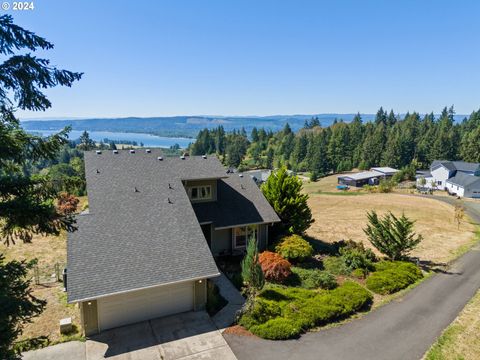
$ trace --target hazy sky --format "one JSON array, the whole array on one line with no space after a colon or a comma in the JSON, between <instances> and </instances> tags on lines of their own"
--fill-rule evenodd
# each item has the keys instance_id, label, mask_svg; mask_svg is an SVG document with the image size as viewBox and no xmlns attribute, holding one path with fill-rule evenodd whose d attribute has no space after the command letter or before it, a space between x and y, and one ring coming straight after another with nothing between
<instances>
[{"instance_id":1,"label":"hazy sky","mask_svg":"<svg viewBox=\"0 0 480 360\"><path fill-rule=\"evenodd\" d=\"M329 1L197 0L145 1L35 0L35 10L26 12L2 11L13 15L18 24L43 36L55 44L55 49L38 55L49 57L55 65L85 73L84 78L72 88L56 88L48 92L54 107L45 113L18 113L23 117L97 117L182 115L195 114L246 115L375 112L380 105L400 113L415 110L421 112L439 112L443 106L454 104L457 113L464 114L480 107L480 28L478 24L480 1L425 0L405 1L333 0Z\"/></svg>"}]
</instances>

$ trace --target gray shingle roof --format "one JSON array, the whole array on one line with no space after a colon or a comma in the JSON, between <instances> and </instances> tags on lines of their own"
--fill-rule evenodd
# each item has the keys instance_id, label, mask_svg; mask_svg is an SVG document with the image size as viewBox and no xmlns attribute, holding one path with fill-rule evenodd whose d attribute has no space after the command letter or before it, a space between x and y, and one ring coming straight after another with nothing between
<instances>
[{"instance_id":1,"label":"gray shingle roof","mask_svg":"<svg viewBox=\"0 0 480 360\"><path fill-rule=\"evenodd\" d=\"M237 225L241 225L259 223L271 223L281 221L264 196L256 184L250 176L245 175L241 177L237 174L231 174L226 178L218 181L217 186L217 196L218 200L216 202L198 203L192 204L198 219L200 223L208 222L212 222L215 228L230 227Z\"/></svg>"},{"instance_id":2,"label":"gray shingle roof","mask_svg":"<svg viewBox=\"0 0 480 360\"><path fill-rule=\"evenodd\" d=\"M478 186L480 189L480 177L467 174L461 172L457 172L457 174L453 177L447 180L447 182L453 184L461 186L464 188L474 186Z\"/></svg>"},{"instance_id":3,"label":"gray shingle roof","mask_svg":"<svg viewBox=\"0 0 480 360\"><path fill-rule=\"evenodd\" d=\"M473 163L461 161L452 161L440 160L436 160L432 162L431 167L430 169L433 170L439 167L439 166L443 166L449 170L450 171L474 172L480 167L480 163Z\"/></svg>"},{"instance_id":4,"label":"gray shingle roof","mask_svg":"<svg viewBox=\"0 0 480 360\"><path fill-rule=\"evenodd\" d=\"M216 157L188 157L184 160L166 157L160 162L157 157L162 156L160 151L152 149L151 154L139 149L133 155L127 151L118 151L118 155L108 151L98 155L94 152L85 152L86 175L89 200L89 214L78 216L78 230L68 236L68 298L70 302L95 298L111 294L197 278L217 276L218 271L181 180L194 179L209 179L226 177L225 170Z\"/></svg>"}]
</instances>

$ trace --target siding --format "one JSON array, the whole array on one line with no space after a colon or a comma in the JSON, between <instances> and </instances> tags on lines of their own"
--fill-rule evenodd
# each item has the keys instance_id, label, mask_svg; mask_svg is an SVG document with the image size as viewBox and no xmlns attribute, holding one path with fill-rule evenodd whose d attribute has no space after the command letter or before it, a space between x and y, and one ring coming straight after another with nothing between
<instances>
[{"instance_id":1,"label":"siding","mask_svg":"<svg viewBox=\"0 0 480 360\"><path fill-rule=\"evenodd\" d=\"M230 252L232 245L232 229L223 229L221 230L213 230L212 232L211 247L211 251L213 255L219 255L223 251Z\"/></svg>"}]
</instances>

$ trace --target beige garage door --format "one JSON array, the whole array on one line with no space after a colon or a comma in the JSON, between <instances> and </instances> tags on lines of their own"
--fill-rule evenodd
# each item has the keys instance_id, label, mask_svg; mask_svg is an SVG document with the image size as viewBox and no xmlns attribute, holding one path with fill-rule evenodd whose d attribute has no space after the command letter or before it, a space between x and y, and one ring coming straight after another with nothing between
<instances>
[{"instance_id":1,"label":"beige garage door","mask_svg":"<svg viewBox=\"0 0 480 360\"><path fill-rule=\"evenodd\" d=\"M100 331L128 324L173 314L193 310L193 300L194 282L184 283L164 286L121 294L102 298L97 300L99 327Z\"/></svg>"}]
</instances>

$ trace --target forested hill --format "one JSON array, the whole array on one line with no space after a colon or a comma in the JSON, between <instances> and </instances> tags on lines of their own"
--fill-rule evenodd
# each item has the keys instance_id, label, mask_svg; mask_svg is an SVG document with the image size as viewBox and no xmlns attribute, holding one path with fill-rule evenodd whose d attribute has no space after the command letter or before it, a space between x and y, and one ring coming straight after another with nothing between
<instances>
[{"instance_id":1,"label":"forested hill","mask_svg":"<svg viewBox=\"0 0 480 360\"><path fill-rule=\"evenodd\" d=\"M123 118L68 120L46 120L22 121L22 127L29 131L42 130L57 130L69 125L75 130L125 132L148 133L161 136L196 137L199 131L205 128L212 129L220 125L227 131L243 128L250 133L254 127L267 129L274 132L283 129L287 121L294 132L303 127L305 120L314 117L318 118L323 127L331 125L335 119L341 119L346 122L351 122L356 114L317 114L315 115L290 115L262 116L229 117L213 116L190 116L156 117L145 118L135 117ZM375 114L362 114L362 119L369 122L375 118ZM457 115L455 119L460 120L465 116Z\"/></svg>"},{"instance_id":2,"label":"forested hill","mask_svg":"<svg viewBox=\"0 0 480 360\"><path fill-rule=\"evenodd\" d=\"M410 167L415 175L415 168L428 168L433 160L438 159L480 162L480 111L474 112L462 122L455 121L454 108L445 108L439 116L431 114L422 116L416 113L397 116L393 112L387 113L381 107L372 121L366 122L359 113L351 122L337 122L328 127L320 126L318 119L308 120L300 130L295 132L287 124L281 131L275 132L261 128L254 128L250 134L243 130L228 133L221 127L211 130L205 129L198 134L196 142L190 148L192 155L218 153L226 165L247 168L263 167L274 168L284 165L296 171L309 171L317 177L332 172L348 171L354 168L368 169L373 166L389 166L397 168Z\"/></svg>"}]
</instances>

